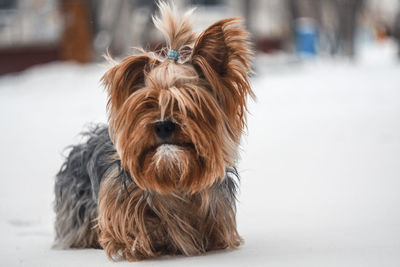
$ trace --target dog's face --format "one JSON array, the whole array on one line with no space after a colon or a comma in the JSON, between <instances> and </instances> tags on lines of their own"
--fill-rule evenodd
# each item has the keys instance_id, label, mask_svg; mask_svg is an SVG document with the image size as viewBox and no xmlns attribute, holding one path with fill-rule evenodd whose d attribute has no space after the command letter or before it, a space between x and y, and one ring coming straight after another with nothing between
<instances>
[{"instance_id":1,"label":"dog's face","mask_svg":"<svg viewBox=\"0 0 400 267\"><path fill-rule=\"evenodd\" d=\"M249 62L250 53L247 46L247 32L240 28L236 19L228 19L216 23L199 35L191 49L191 55L182 62L162 58L145 53L128 57L108 71L103 78L109 94L109 110L110 132L123 168L128 171L138 186L145 190L165 194L176 192L194 193L205 189L224 177L226 166L232 166L236 158L237 149L245 122L246 98L251 91L248 80Z\"/></svg>"}]
</instances>

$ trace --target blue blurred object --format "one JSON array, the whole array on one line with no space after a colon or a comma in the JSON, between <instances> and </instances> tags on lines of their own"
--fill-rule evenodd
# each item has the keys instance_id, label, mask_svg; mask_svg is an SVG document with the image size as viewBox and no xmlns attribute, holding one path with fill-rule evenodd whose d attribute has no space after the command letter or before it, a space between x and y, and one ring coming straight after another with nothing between
<instances>
[{"instance_id":1,"label":"blue blurred object","mask_svg":"<svg viewBox=\"0 0 400 267\"><path fill-rule=\"evenodd\" d=\"M296 24L296 50L299 55L306 57L313 57L317 55L317 51L318 33L316 25L314 21L310 18L300 18Z\"/></svg>"}]
</instances>

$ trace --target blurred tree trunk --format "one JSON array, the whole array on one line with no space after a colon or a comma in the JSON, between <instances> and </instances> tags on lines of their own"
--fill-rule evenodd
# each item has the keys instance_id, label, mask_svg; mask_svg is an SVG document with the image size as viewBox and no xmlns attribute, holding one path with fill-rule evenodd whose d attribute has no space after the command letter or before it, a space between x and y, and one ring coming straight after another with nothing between
<instances>
[{"instance_id":1,"label":"blurred tree trunk","mask_svg":"<svg viewBox=\"0 0 400 267\"><path fill-rule=\"evenodd\" d=\"M246 28L248 31L252 32L251 18L252 12L252 7L253 5L252 0L244 0L243 3L244 13Z\"/></svg>"},{"instance_id":2,"label":"blurred tree trunk","mask_svg":"<svg viewBox=\"0 0 400 267\"><path fill-rule=\"evenodd\" d=\"M65 24L61 42L61 58L64 60L72 60L83 63L91 62L93 53L92 44L92 33L90 23L90 17L88 6L88 2L83 0L63 0L61 3L61 10L65 20Z\"/></svg>"},{"instance_id":3,"label":"blurred tree trunk","mask_svg":"<svg viewBox=\"0 0 400 267\"><path fill-rule=\"evenodd\" d=\"M398 50L398 59L400 59L400 7L399 5L399 9L396 16L394 25L393 30L393 35L397 42Z\"/></svg>"},{"instance_id":4,"label":"blurred tree trunk","mask_svg":"<svg viewBox=\"0 0 400 267\"><path fill-rule=\"evenodd\" d=\"M295 47L296 33L296 20L299 16L299 12L298 7L296 4L296 0L287 0L286 4L289 11L289 25L291 33L291 37L290 43L291 41L293 52Z\"/></svg>"},{"instance_id":5,"label":"blurred tree trunk","mask_svg":"<svg viewBox=\"0 0 400 267\"><path fill-rule=\"evenodd\" d=\"M136 1L124 0L120 0L116 2L118 2L117 15L115 19L112 31L110 32L112 37L109 49L109 52L114 56L123 56L123 57L127 56L130 48L129 45L131 42L131 34L130 25L132 18L132 13L133 7L137 4Z\"/></svg>"},{"instance_id":6,"label":"blurred tree trunk","mask_svg":"<svg viewBox=\"0 0 400 267\"><path fill-rule=\"evenodd\" d=\"M338 31L337 33L339 46L339 50L343 55L353 59L355 52L355 43L354 43L356 28L357 21L357 17L359 13L363 6L363 0L335 0L337 17L338 17Z\"/></svg>"}]
</instances>

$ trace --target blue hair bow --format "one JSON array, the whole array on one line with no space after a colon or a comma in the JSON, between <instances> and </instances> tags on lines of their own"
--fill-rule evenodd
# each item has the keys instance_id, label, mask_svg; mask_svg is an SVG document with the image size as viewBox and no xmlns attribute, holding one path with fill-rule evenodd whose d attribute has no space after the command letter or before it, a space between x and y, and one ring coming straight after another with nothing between
<instances>
[{"instance_id":1,"label":"blue hair bow","mask_svg":"<svg viewBox=\"0 0 400 267\"><path fill-rule=\"evenodd\" d=\"M167 57L168 55L168 58L173 60L176 61L179 59L180 55L181 54L177 51L173 49L170 49L168 52Z\"/></svg>"}]
</instances>

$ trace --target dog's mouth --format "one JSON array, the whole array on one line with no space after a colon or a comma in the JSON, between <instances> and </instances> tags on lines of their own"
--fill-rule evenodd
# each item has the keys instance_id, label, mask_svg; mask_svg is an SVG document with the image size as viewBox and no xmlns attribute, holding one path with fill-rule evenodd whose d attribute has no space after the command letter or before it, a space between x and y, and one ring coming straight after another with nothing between
<instances>
[{"instance_id":1,"label":"dog's mouth","mask_svg":"<svg viewBox=\"0 0 400 267\"><path fill-rule=\"evenodd\" d=\"M163 143L157 144L155 148L156 149L160 148L158 147L167 146L174 146L184 148L193 149L194 151L195 147L194 144L189 142L183 143L175 143L169 142L165 142Z\"/></svg>"},{"instance_id":2,"label":"dog's mouth","mask_svg":"<svg viewBox=\"0 0 400 267\"><path fill-rule=\"evenodd\" d=\"M190 142L181 143L167 142L163 142L154 145L144 150L145 154L156 151L157 150L160 148L168 146L169 147L185 148L194 150L195 148L194 144Z\"/></svg>"},{"instance_id":3,"label":"dog's mouth","mask_svg":"<svg viewBox=\"0 0 400 267\"><path fill-rule=\"evenodd\" d=\"M194 151L195 151L195 147L193 143L189 142L178 143L172 142L163 142L151 146L147 148L142 151L139 157L139 162L144 162L145 159L147 155L156 153L159 149L166 148L168 147L173 148L173 147L187 150Z\"/></svg>"}]
</instances>

